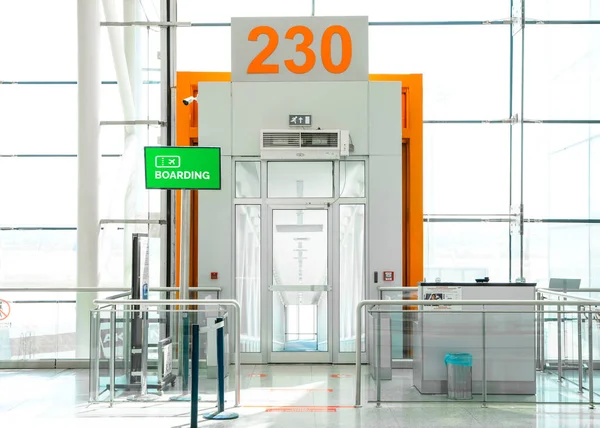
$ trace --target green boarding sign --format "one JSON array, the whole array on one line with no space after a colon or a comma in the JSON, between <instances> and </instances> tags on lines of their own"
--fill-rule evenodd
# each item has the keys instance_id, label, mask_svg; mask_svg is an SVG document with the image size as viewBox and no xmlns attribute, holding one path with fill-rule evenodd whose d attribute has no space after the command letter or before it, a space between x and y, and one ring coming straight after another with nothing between
<instances>
[{"instance_id":1,"label":"green boarding sign","mask_svg":"<svg viewBox=\"0 0 600 428\"><path fill-rule=\"evenodd\" d=\"M158 146L156 147L145 147L145 172L147 189L163 189L221 190L221 147L200 147Z\"/></svg>"}]
</instances>

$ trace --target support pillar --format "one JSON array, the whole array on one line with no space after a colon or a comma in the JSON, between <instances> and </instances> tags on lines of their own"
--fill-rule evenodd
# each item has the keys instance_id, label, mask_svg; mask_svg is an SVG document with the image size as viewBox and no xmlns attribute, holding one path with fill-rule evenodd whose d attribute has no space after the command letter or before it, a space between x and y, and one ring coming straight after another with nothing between
<instances>
[{"instance_id":1,"label":"support pillar","mask_svg":"<svg viewBox=\"0 0 600 428\"><path fill-rule=\"evenodd\" d=\"M77 221L77 287L96 287L98 283L99 197L99 173L100 153L99 149L100 95L100 15L98 0L77 0L78 71L78 198ZM95 296L93 293L76 293L76 358L89 358L90 314Z\"/></svg>"}]
</instances>

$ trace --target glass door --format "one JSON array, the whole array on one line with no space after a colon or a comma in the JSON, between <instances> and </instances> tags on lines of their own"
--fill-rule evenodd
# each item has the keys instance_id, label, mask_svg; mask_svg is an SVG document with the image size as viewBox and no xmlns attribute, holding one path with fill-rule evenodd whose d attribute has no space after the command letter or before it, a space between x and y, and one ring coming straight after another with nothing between
<instances>
[{"instance_id":1,"label":"glass door","mask_svg":"<svg viewBox=\"0 0 600 428\"><path fill-rule=\"evenodd\" d=\"M330 332L331 318L329 291L332 283L331 252L331 220L330 209L326 207L299 207L282 206L269 208L269 238L268 267L270 307L270 331L269 362L331 362Z\"/></svg>"}]
</instances>

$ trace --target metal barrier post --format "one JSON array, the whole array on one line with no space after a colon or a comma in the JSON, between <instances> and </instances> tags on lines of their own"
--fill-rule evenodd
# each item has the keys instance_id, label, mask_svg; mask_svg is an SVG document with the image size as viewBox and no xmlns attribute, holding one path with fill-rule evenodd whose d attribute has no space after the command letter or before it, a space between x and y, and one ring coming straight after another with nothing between
<instances>
[{"instance_id":1,"label":"metal barrier post","mask_svg":"<svg viewBox=\"0 0 600 428\"><path fill-rule=\"evenodd\" d=\"M90 324L91 328L90 337L90 401L97 402L99 393L99 381L100 361L99 348L100 350L99 335L99 313L96 311L91 311L90 318ZM93 371L92 368L92 362L93 364Z\"/></svg>"},{"instance_id":2,"label":"metal barrier post","mask_svg":"<svg viewBox=\"0 0 600 428\"><path fill-rule=\"evenodd\" d=\"M592 324L594 311L590 305L588 316L588 354L589 352L588 360L589 358L588 366L589 364L588 371L589 393L589 408L593 410L594 406L594 369L593 365L594 361L593 356L593 328Z\"/></svg>"},{"instance_id":3,"label":"metal barrier post","mask_svg":"<svg viewBox=\"0 0 600 428\"><path fill-rule=\"evenodd\" d=\"M116 307L112 305L110 316L110 349L109 372L110 398L110 406L112 407L114 401L115 395L115 370L116 348Z\"/></svg>"},{"instance_id":4,"label":"metal barrier post","mask_svg":"<svg viewBox=\"0 0 600 428\"><path fill-rule=\"evenodd\" d=\"M582 316L583 306L577 306L577 330L578 336L577 340L578 354L578 380L579 394L583 393L583 366L582 343Z\"/></svg>"},{"instance_id":5,"label":"metal barrier post","mask_svg":"<svg viewBox=\"0 0 600 428\"><path fill-rule=\"evenodd\" d=\"M541 339L540 337L541 343L540 351L541 359L541 371L544 372L545 370L546 365L545 356L545 305L541 304L543 305L540 305L541 309ZM544 299L544 297L542 294L541 296L541 300L543 303Z\"/></svg>"},{"instance_id":6,"label":"metal barrier post","mask_svg":"<svg viewBox=\"0 0 600 428\"><path fill-rule=\"evenodd\" d=\"M557 371L558 375L558 382L562 382L563 378L562 369L562 316L561 307L560 305L556 307L557 309L557 335L558 365Z\"/></svg>"},{"instance_id":7,"label":"metal barrier post","mask_svg":"<svg viewBox=\"0 0 600 428\"><path fill-rule=\"evenodd\" d=\"M208 413L202 416L206 419L213 420L229 420L238 418L238 413L224 413L225 391L225 379L224 336L224 318L215 318L215 324L217 328L216 334L217 356L217 411L212 413Z\"/></svg>"},{"instance_id":8,"label":"metal barrier post","mask_svg":"<svg viewBox=\"0 0 600 428\"><path fill-rule=\"evenodd\" d=\"M355 377L356 375L355 383L356 381L355 392L355 407L361 407L361 349L362 317L361 317L364 304L363 302L359 302L357 306L356 313L356 335L355 344L356 372Z\"/></svg>"},{"instance_id":9,"label":"metal barrier post","mask_svg":"<svg viewBox=\"0 0 600 428\"><path fill-rule=\"evenodd\" d=\"M482 401L483 399L482 407L487 407L487 382L486 349L486 320L485 305L482 305L482 350L483 354L482 363Z\"/></svg>"},{"instance_id":10,"label":"metal barrier post","mask_svg":"<svg viewBox=\"0 0 600 428\"><path fill-rule=\"evenodd\" d=\"M192 372L191 387L191 415L190 428L198 428L198 386L199 378L198 380L199 370L199 325L195 324L192 327L192 355L191 368Z\"/></svg>"},{"instance_id":11,"label":"metal barrier post","mask_svg":"<svg viewBox=\"0 0 600 428\"><path fill-rule=\"evenodd\" d=\"M375 353L376 375L376 407L381 407L381 372L380 374L381 366L381 349L380 351L381 343L381 314L377 313L377 318L376 342Z\"/></svg>"},{"instance_id":12,"label":"metal barrier post","mask_svg":"<svg viewBox=\"0 0 600 428\"><path fill-rule=\"evenodd\" d=\"M536 351L536 355L538 370L542 370L541 347L542 349L543 343L542 336L543 332L541 322L540 311L542 306L537 304L536 308L537 312L536 321L536 336L537 342ZM542 300L542 296L540 292L536 292L536 300Z\"/></svg>"},{"instance_id":13,"label":"metal barrier post","mask_svg":"<svg viewBox=\"0 0 600 428\"><path fill-rule=\"evenodd\" d=\"M188 314L184 312L182 315L182 331L181 340L179 344L179 348L181 351L180 358L182 381L182 391L185 395L189 388L189 323L189 319Z\"/></svg>"}]
</instances>

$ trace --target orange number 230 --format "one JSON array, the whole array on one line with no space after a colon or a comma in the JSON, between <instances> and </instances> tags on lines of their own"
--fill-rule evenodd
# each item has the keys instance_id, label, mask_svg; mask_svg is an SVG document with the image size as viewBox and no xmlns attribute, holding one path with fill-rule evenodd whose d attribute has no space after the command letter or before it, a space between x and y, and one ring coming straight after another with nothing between
<instances>
[{"instance_id":1,"label":"orange number 230","mask_svg":"<svg viewBox=\"0 0 600 428\"><path fill-rule=\"evenodd\" d=\"M336 75L345 72L351 64L352 56L352 42L351 37L347 29L340 25L332 25L325 30L321 39L321 61L325 70ZM279 36L276 30L269 26L259 26L252 29L248 36L248 41L257 41L261 35L267 35L268 43L250 63L247 69L247 74L278 74L280 65L265 63L278 47ZM289 28L285 35L285 39L295 40L297 36L301 36L301 41L296 44L296 52L301 52L304 56L304 62L299 64L294 59L286 59L283 64L293 74L305 74L311 71L316 63L316 55L311 46L314 40L314 35L308 27L300 25ZM334 64L332 57L332 40L334 35L338 35L341 43L341 58L338 64Z\"/></svg>"}]
</instances>

